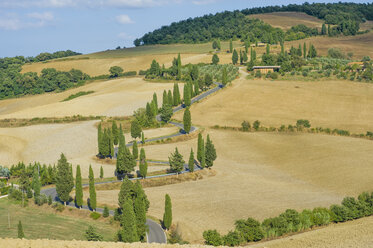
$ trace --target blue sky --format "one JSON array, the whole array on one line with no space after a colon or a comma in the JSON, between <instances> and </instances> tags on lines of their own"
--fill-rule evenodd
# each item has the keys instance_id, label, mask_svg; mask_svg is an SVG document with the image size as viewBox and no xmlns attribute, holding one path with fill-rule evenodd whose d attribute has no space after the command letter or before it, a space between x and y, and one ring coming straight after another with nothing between
<instances>
[{"instance_id":1,"label":"blue sky","mask_svg":"<svg viewBox=\"0 0 373 248\"><path fill-rule=\"evenodd\" d=\"M118 46L133 47L133 40L152 30L179 20L227 10L231 10L262 6L295 3L301 4L305 1L294 0L290 1L278 0L175 0L0 0L0 57L21 55L26 56L34 56L42 52L51 52L68 49L79 52L86 53L112 49ZM319 2L338 2L336 1L315 1ZM353 1L349 2L368 2L366 1Z\"/></svg>"}]
</instances>

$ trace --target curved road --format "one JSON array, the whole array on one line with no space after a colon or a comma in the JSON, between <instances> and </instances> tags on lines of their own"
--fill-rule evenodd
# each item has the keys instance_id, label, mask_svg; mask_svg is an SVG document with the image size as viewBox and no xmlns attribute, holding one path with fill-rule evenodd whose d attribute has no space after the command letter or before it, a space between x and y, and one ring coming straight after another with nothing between
<instances>
[{"instance_id":1,"label":"curved road","mask_svg":"<svg viewBox=\"0 0 373 248\"><path fill-rule=\"evenodd\" d=\"M147 238L147 243L167 243L167 239L165 234L161 226L157 223L151 219L147 219L146 223L148 227ZM150 139L146 140L146 142L150 142L165 139L171 138L187 134L183 131L184 126L182 123L172 122L168 122L171 124L180 128L179 133L169 135ZM205 92L195 97L191 100L191 104L199 101L203 99L224 87L222 84L215 82L216 87ZM50 188L41 190L41 194L42 193L48 196L51 196L54 201L60 201L57 195L56 188ZM172 175L176 175L176 173L172 173L160 175L146 177L149 178L155 178L164 177ZM174 113L175 113L185 108L185 105L180 105L172 109ZM189 173L188 164L184 164L184 170L179 174ZM119 180L114 181L104 182L98 182L94 184L97 185L118 182L122 182ZM148 162L152 162L161 164L165 164L169 165L169 162L156 161L148 160ZM201 170L196 160L195 160L195 166L194 171ZM192 125L190 132L194 132L198 129ZM97 207L96 211L103 214L103 209ZM92 210L87 206L82 206L82 209L87 210ZM160 115L156 116L157 121L161 122ZM67 203L67 205L71 207L76 207L73 203L71 204ZM115 148L115 158L119 149ZM114 216L114 211L110 210L110 215ZM140 178L132 178L129 180L136 180ZM132 146L132 143L130 143L125 146ZM88 184L84 184L83 187L89 186ZM141 141L138 142L140 145Z\"/></svg>"}]
</instances>

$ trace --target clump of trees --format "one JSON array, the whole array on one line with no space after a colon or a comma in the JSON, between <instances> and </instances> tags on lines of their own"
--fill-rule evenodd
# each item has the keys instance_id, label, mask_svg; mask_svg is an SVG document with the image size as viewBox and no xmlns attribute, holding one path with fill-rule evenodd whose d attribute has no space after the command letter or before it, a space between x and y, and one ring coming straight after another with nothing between
<instances>
[{"instance_id":1,"label":"clump of trees","mask_svg":"<svg viewBox=\"0 0 373 248\"><path fill-rule=\"evenodd\" d=\"M262 223L252 218L237 220L235 223L235 230L230 232L222 237L216 230L208 230L203 233L205 244L216 246L224 245L229 246L237 246L251 242L256 242L266 238L273 238L282 236L289 233L293 233L307 230L314 227L327 225L334 222L334 223L343 222L364 217L373 215L373 193L364 192L357 197L359 198L348 197L344 198L341 205L333 205L328 208L322 208L318 207L311 210L306 209L301 212L292 209L288 209L276 217L264 219Z\"/></svg>"}]
</instances>

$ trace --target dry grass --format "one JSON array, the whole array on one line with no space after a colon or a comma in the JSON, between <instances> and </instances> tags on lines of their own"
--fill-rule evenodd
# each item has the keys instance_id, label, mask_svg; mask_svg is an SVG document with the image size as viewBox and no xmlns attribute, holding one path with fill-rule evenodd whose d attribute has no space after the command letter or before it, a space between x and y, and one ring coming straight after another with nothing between
<instances>
[{"instance_id":1,"label":"dry grass","mask_svg":"<svg viewBox=\"0 0 373 248\"><path fill-rule=\"evenodd\" d=\"M259 14L251 15L250 14L249 18L257 18L273 26L274 27L283 29L287 30L296 25L302 24L312 28L321 28L323 21L315 17L309 15L302 12L276 12L274 13Z\"/></svg>"},{"instance_id":2,"label":"dry grass","mask_svg":"<svg viewBox=\"0 0 373 248\"><path fill-rule=\"evenodd\" d=\"M334 203L339 203L345 195L355 195L373 188L371 177L367 176L373 174L373 169L370 164L373 158L371 151L373 147L373 142L368 140L325 135L309 134L245 133L213 130L208 130L219 154L214 169L218 173L213 177L209 177L199 181L194 181L145 189L151 203L149 214L162 219L164 208L163 200L165 193L170 194L172 200L174 221L179 224L183 238L192 242L202 242L202 232L207 229L217 229L222 232L226 232L233 228L234 221L240 218L254 217L261 220L266 217L275 216L288 208L293 208L298 210L320 206L328 206ZM184 158L188 158L191 146L196 152L197 140L195 139L176 144L166 144L154 146L147 148L147 155L155 159L161 159L168 156L176 145ZM117 191L99 191L97 198L101 204L116 204Z\"/></svg>"},{"instance_id":3,"label":"dry grass","mask_svg":"<svg viewBox=\"0 0 373 248\"><path fill-rule=\"evenodd\" d=\"M92 115L95 116L99 115L106 116L128 116L133 114L133 111L141 107L145 107L146 103L151 100L154 92L160 97L164 90L168 90L173 88L173 84L151 83L147 82L140 78L129 78L98 82L91 83L76 89L72 89L61 93L53 93L33 96L29 96L18 99L10 99L0 101L0 119L21 118L48 117L61 117L77 115L88 116ZM92 89L95 93L84 96L65 102L60 102L70 95L80 91L89 91Z\"/></svg>"},{"instance_id":4,"label":"dry grass","mask_svg":"<svg viewBox=\"0 0 373 248\"><path fill-rule=\"evenodd\" d=\"M227 88L220 92L215 96L209 98L198 104L191 107L192 119L193 123L202 126L212 126L216 125L225 126L233 126L240 127L243 120L248 120L251 124L256 120L261 121L264 126L280 127L282 124L287 125L291 124L294 125L298 119L308 119L313 127L321 126L322 127L344 129L354 133L366 133L366 131L372 131L373 115L372 111L370 111L373 107L373 85L365 83L358 83L343 81L307 82L251 80L239 79L234 82L232 86ZM175 114L176 119L182 120L182 113Z\"/></svg>"}]
</instances>

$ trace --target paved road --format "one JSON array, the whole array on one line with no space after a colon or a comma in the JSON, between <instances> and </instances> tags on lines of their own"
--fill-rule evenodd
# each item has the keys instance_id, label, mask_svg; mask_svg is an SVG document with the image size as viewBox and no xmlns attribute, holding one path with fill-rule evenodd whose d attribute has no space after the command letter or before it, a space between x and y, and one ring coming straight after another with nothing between
<instances>
[{"instance_id":1,"label":"paved road","mask_svg":"<svg viewBox=\"0 0 373 248\"><path fill-rule=\"evenodd\" d=\"M148 243L167 243L167 239L165 234L161 226L157 223L151 219L147 219L146 224L148 225L149 229L147 233L147 239ZM146 142L150 142L165 139L171 138L187 134L183 129L184 127L182 123L172 122L168 122L171 124L180 128L179 133L164 136L150 139L146 140ZM201 100L223 88L223 85L215 82L216 87L205 92L193 98L191 101L192 104ZM54 201L59 201L55 187L41 190L41 193L46 195L51 196ZM176 173L172 173L168 174L146 177L149 178L155 178L164 177L172 175L176 175ZM173 111L175 113L181 110L186 107L183 104L174 108ZM184 164L184 170L179 174L189 173L188 164ZM98 182L94 184L96 185L105 184L117 182L122 182L117 180L116 181L102 182ZM150 160L147 162L150 162L169 165L169 162L159 161L154 161ZM202 170L196 160L194 170ZM198 129L192 125L190 132L194 132ZM103 209L97 207L96 211L103 214ZM82 209L91 210L88 206L83 206ZM161 121L159 114L155 117L159 121ZM115 158L119 149L115 148ZM74 203L68 204L71 207L75 207ZM114 215L114 211L110 211L110 215ZM132 178L129 180L136 180L140 178ZM132 146L132 143L130 143L125 146ZM83 187L89 186L86 183ZM141 141L138 142L140 145Z\"/></svg>"}]
</instances>

